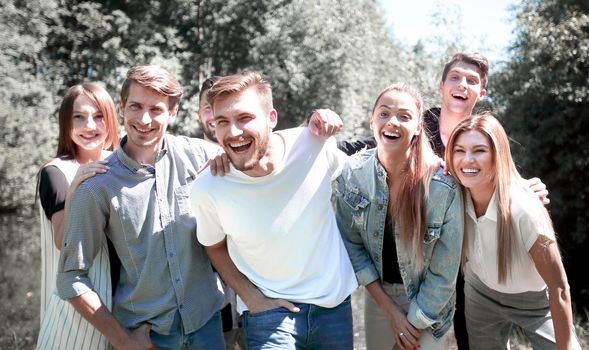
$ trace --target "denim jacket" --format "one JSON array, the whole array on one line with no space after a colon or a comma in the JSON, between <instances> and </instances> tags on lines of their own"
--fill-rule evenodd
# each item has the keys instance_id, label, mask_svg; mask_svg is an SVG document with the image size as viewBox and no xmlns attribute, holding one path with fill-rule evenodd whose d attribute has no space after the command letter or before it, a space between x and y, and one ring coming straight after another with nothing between
<instances>
[{"instance_id":1,"label":"denim jacket","mask_svg":"<svg viewBox=\"0 0 589 350\"><path fill-rule=\"evenodd\" d=\"M434 337L441 338L450 327L454 313L456 277L459 269L464 226L464 216L461 189L451 176L447 175L440 169L433 175L427 200L427 231L424 236L423 249L423 267L418 271L415 259L404 249L400 239L401 226L395 221L395 240L400 272L407 295L411 302L406 319L419 330L431 327ZM382 264L383 240L388 203L387 173L378 160L374 149L359 153L350 158L336 182L335 188L338 225L347 249L359 283L366 285L378 279L383 283Z\"/></svg>"}]
</instances>

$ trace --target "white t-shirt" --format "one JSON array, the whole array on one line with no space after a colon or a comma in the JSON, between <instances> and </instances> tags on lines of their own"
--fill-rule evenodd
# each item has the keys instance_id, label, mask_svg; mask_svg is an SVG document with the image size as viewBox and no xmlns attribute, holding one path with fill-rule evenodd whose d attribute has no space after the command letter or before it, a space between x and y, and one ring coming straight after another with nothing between
<instances>
[{"instance_id":1,"label":"white t-shirt","mask_svg":"<svg viewBox=\"0 0 589 350\"><path fill-rule=\"evenodd\" d=\"M337 226L331 199L332 190L331 183L339 174L346 159L345 154L338 150L334 139L324 141L311 135L305 127L277 132L285 142L284 158L268 176L251 177L233 168L224 176L212 176L209 171L203 172L192 185L191 203L196 214L198 240L205 246L215 245L226 237L229 255L239 270L268 297L328 307L338 306L357 286L356 278ZM238 302L238 308L240 312L246 309L244 303Z\"/></svg>"},{"instance_id":2,"label":"white t-shirt","mask_svg":"<svg viewBox=\"0 0 589 350\"><path fill-rule=\"evenodd\" d=\"M503 293L520 293L528 291L540 291L546 288L545 282L539 274L531 257L529 251L540 234L555 240L554 232L538 206L539 200L537 196L521 188L514 187L511 192L512 202L511 210L512 220L516 244L513 248L513 258L511 266L511 273L507 278L505 284L498 284L497 254L498 248L498 205L496 192L492 197L485 214L479 218L476 217L470 193L467 194L466 205L466 231L468 242L467 258L469 270L476 274L482 282L490 288Z\"/></svg>"}]
</instances>

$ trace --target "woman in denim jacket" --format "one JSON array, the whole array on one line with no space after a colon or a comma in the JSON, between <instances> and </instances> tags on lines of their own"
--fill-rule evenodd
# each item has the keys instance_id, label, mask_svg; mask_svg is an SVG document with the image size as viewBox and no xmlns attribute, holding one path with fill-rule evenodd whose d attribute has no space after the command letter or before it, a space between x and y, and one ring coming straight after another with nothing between
<instances>
[{"instance_id":1,"label":"woman in denim jacket","mask_svg":"<svg viewBox=\"0 0 589 350\"><path fill-rule=\"evenodd\" d=\"M338 224L360 284L364 285L370 294L366 296L365 319L367 349L390 349L395 345L402 349L443 349L447 332L451 325L454 308L456 275L459 271L464 223L461 192L453 178L444 174L435 160L423 129L421 96L407 85L397 84L383 90L377 98L370 121L378 148L360 153L352 157L337 180L336 189L336 200Z\"/></svg>"}]
</instances>

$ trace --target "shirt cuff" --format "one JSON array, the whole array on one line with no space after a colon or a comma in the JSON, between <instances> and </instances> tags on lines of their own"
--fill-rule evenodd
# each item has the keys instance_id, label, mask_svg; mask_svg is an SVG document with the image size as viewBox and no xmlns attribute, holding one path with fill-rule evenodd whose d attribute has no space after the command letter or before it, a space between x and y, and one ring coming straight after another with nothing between
<instances>
[{"instance_id":1,"label":"shirt cuff","mask_svg":"<svg viewBox=\"0 0 589 350\"><path fill-rule=\"evenodd\" d=\"M415 300L410 303L409 310L407 315L407 319L416 329L425 329L433 325L437 321L430 318L420 309Z\"/></svg>"},{"instance_id":2,"label":"shirt cuff","mask_svg":"<svg viewBox=\"0 0 589 350\"><path fill-rule=\"evenodd\" d=\"M365 286L373 282L378 279L379 279L379 276L374 266L370 266L356 272L356 277L358 281L359 284Z\"/></svg>"},{"instance_id":3,"label":"shirt cuff","mask_svg":"<svg viewBox=\"0 0 589 350\"><path fill-rule=\"evenodd\" d=\"M67 272L61 272L57 274L56 282L56 286L59 297L64 300L79 296L93 290L93 286L90 280L86 274L82 274L82 271L71 271Z\"/></svg>"}]
</instances>

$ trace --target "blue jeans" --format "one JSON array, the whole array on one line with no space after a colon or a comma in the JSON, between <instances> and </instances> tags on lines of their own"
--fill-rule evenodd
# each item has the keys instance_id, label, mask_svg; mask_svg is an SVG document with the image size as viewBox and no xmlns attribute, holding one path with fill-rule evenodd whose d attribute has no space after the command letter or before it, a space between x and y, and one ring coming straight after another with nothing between
<instances>
[{"instance_id":1,"label":"blue jeans","mask_svg":"<svg viewBox=\"0 0 589 350\"><path fill-rule=\"evenodd\" d=\"M165 335L159 334L153 331L150 332L150 339L157 349L167 349L174 350L178 349L193 350L224 350L225 348L220 312L217 312L210 320L197 330L189 334L185 334L180 319L179 313L176 313L171 331L169 335Z\"/></svg>"},{"instance_id":2,"label":"blue jeans","mask_svg":"<svg viewBox=\"0 0 589 350\"><path fill-rule=\"evenodd\" d=\"M253 314L247 311L243 315L244 332L249 350L264 349L287 349L291 350L306 349L336 349L340 350L353 349L353 337L352 314L350 296L335 308L326 308L310 304L294 303L301 310L297 313L291 312L284 308L273 309Z\"/></svg>"}]
</instances>

